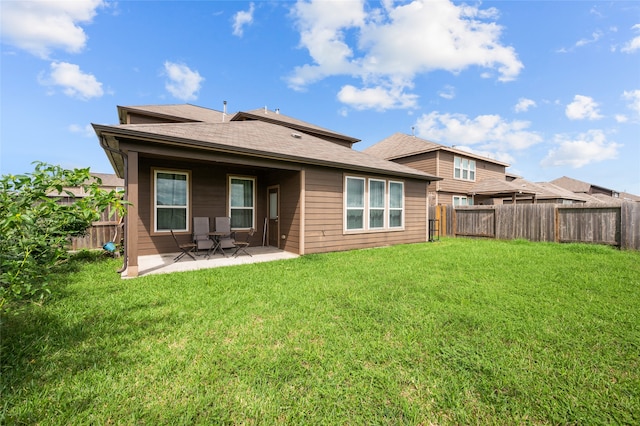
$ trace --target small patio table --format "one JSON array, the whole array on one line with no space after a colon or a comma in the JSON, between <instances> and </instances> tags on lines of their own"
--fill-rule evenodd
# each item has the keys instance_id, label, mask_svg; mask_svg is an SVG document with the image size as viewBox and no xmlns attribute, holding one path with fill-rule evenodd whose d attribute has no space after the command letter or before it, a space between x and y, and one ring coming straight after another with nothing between
<instances>
[{"instance_id":1,"label":"small patio table","mask_svg":"<svg viewBox=\"0 0 640 426\"><path fill-rule=\"evenodd\" d=\"M226 232L213 231L208 233L209 236L214 242L213 246L209 250L206 255L206 259L213 255L219 250L224 257L228 257L224 251L221 246L221 242L220 237L227 235L229 234Z\"/></svg>"}]
</instances>

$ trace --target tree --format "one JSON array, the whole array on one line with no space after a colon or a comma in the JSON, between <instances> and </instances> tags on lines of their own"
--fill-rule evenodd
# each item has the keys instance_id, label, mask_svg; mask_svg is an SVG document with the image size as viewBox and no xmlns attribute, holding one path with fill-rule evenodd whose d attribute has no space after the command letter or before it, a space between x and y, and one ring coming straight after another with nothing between
<instances>
[{"instance_id":1,"label":"tree","mask_svg":"<svg viewBox=\"0 0 640 426\"><path fill-rule=\"evenodd\" d=\"M101 180L90 175L89 168L69 170L41 162L35 162L35 172L19 175L3 175L0 179L0 312L7 310L11 302L39 299L49 292L47 278L51 271L68 259L68 250L72 237L85 235L92 222L99 220L101 213L111 206L110 214L122 217L126 212L126 203L117 191L107 191L100 188ZM77 199L69 190L72 186L82 188L86 196ZM72 203L60 203L62 197L72 197Z\"/></svg>"}]
</instances>

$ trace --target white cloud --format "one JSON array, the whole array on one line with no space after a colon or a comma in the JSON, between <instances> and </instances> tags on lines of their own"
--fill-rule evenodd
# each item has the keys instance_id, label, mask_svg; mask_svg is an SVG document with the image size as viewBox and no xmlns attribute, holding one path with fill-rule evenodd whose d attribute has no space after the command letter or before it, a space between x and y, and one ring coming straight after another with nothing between
<instances>
[{"instance_id":1,"label":"white cloud","mask_svg":"<svg viewBox=\"0 0 640 426\"><path fill-rule=\"evenodd\" d=\"M101 97L104 93L102 87L102 83L98 82L94 75L85 73L81 71L79 65L62 62L52 62L50 66L51 72L47 75L41 74L39 80L42 85L49 86L58 86L62 87L63 93L70 97L86 100L93 98Z\"/></svg>"},{"instance_id":2,"label":"white cloud","mask_svg":"<svg viewBox=\"0 0 640 426\"><path fill-rule=\"evenodd\" d=\"M197 99L197 94L204 79L197 71L193 71L185 65L166 61L164 64L166 75L169 79L165 84L165 88L175 97L184 101L194 100Z\"/></svg>"},{"instance_id":3,"label":"white cloud","mask_svg":"<svg viewBox=\"0 0 640 426\"><path fill-rule=\"evenodd\" d=\"M624 91L622 95L622 99L629 101L628 108L633 111L636 117L640 118L640 90L634 90L630 91Z\"/></svg>"},{"instance_id":4,"label":"white cloud","mask_svg":"<svg viewBox=\"0 0 640 426\"><path fill-rule=\"evenodd\" d=\"M585 119L594 120L602 118L602 116L599 112L598 108L599 104L590 97L581 95L575 95L573 102L567 105L565 112L567 117L572 120L581 120Z\"/></svg>"},{"instance_id":5,"label":"white cloud","mask_svg":"<svg viewBox=\"0 0 640 426\"><path fill-rule=\"evenodd\" d=\"M351 85L347 85L342 87L337 96L339 101L352 107L358 110L371 109L377 109L381 110L403 108L415 108L418 95L411 94L407 94L397 88L389 88L379 87L359 89Z\"/></svg>"},{"instance_id":6,"label":"white cloud","mask_svg":"<svg viewBox=\"0 0 640 426\"><path fill-rule=\"evenodd\" d=\"M438 92L438 95L443 98L449 100L454 99L456 94L455 92L455 88L453 86L447 85L445 87Z\"/></svg>"},{"instance_id":7,"label":"white cloud","mask_svg":"<svg viewBox=\"0 0 640 426\"><path fill-rule=\"evenodd\" d=\"M622 52L628 53L632 53L640 49L640 35L638 35L625 44L621 49ZM640 32L640 24L636 24L631 28L637 32Z\"/></svg>"},{"instance_id":8,"label":"white cloud","mask_svg":"<svg viewBox=\"0 0 640 426\"><path fill-rule=\"evenodd\" d=\"M472 119L462 114L442 114L437 111L422 115L416 122L417 135L439 143L466 147L476 153L509 162L513 160L510 152L523 150L541 142L542 138L538 133L528 130L530 123L526 121L508 121L497 115L481 115Z\"/></svg>"},{"instance_id":9,"label":"white cloud","mask_svg":"<svg viewBox=\"0 0 640 426\"><path fill-rule=\"evenodd\" d=\"M616 122L621 123L625 123L629 121L629 119L626 115L620 114L616 114L614 118L615 118Z\"/></svg>"},{"instance_id":10,"label":"white cloud","mask_svg":"<svg viewBox=\"0 0 640 426\"><path fill-rule=\"evenodd\" d=\"M593 43L597 42L603 35L602 31L597 31L593 32L591 38L589 39L582 39L577 42L576 43L576 47L580 47Z\"/></svg>"},{"instance_id":11,"label":"white cloud","mask_svg":"<svg viewBox=\"0 0 640 426\"><path fill-rule=\"evenodd\" d=\"M589 130L588 132L578 135L574 138L567 135L556 135L555 140L557 147L550 150L545 158L541 161L540 165L544 167L550 167L569 166L573 168L579 168L589 164L617 158L618 154L618 150L623 145L607 141L606 136L602 130Z\"/></svg>"},{"instance_id":12,"label":"white cloud","mask_svg":"<svg viewBox=\"0 0 640 426\"><path fill-rule=\"evenodd\" d=\"M90 23L95 15L98 8L104 6L104 2L99 0L52 1L48 0L9 1L2 0L0 4L1 10L0 17L0 25L2 37L8 43L44 59L48 58L53 49L62 49L71 53L80 52L85 46L87 37L81 25Z\"/></svg>"},{"instance_id":13,"label":"white cloud","mask_svg":"<svg viewBox=\"0 0 640 426\"><path fill-rule=\"evenodd\" d=\"M253 24L253 14L255 9L253 1L249 7L249 11L240 11L235 14L233 20L233 35L240 37L243 37L244 26Z\"/></svg>"},{"instance_id":14,"label":"white cloud","mask_svg":"<svg viewBox=\"0 0 640 426\"><path fill-rule=\"evenodd\" d=\"M514 109L515 109L516 112L525 112L529 110L530 108L535 107L537 106L536 102L530 99L524 98L520 98Z\"/></svg>"},{"instance_id":15,"label":"white cloud","mask_svg":"<svg viewBox=\"0 0 640 426\"><path fill-rule=\"evenodd\" d=\"M502 28L493 21L497 18L497 11L493 8L482 10L478 6L456 5L448 1L415 0L409 3L396 4L391 1L383 1L378 8L367 8L363 0L329 2L321 0L299 1L293 6L292 13L300 34L300 46L308 50L313 62L295 68L288 80L290 87L299 90L317 81L330 76L345 75L360 79L363 88L356 92L368 97L373 92L402 93L413 86L413 79L417 74L440 70L458 73L472 66L476 66L496 72L498 80L507 81L515 79L523 67L513 48L500 43ZM381 103L376 105L368 99L353 103L383 110L389 104L388 97L380 96ZM347 90L350 94L356 94L352 87Z\"/></svg>"},{"instance_id":16,"label":"white cloud","mask_svg":"<svg viewBox=\"0 0 640 426\"><path fill-rule=\"evenodd\" d=\"M68 129L71 133L78 134L85 137L94 137L95 133L92 126L89 124L85 125L84 127L80 125L76 124L72 124L68 126Z\"/></svg>"}]
</instances>

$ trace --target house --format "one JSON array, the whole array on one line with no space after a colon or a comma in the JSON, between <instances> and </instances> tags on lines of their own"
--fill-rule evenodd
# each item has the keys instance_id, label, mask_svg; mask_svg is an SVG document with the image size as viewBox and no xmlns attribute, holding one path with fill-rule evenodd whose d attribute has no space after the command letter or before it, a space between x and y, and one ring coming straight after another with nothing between
<instances>
[{"instance_id":1,"label":"house","mask_svg":"<svg viewBox=\"0 0 640 426\"><path fill-rule=\"evenodd\" d=\"M589 183L568 177L564 176L562 177L551 181L551 183L577 194L582 194L590 196L593 199L602 203L613 203L618 204L625 201L634 202L640 202L640 196L625 192L620 192L597 185Z\"/></svg>"},{"instance_id":2,"label":"house","mask_svg":"<svg viewBox=\"0 0 640 426\"><path fill-rule=\"evenodd\" d=\"M509 165L499 161L467 152L462 150L428 141L417 137L401 133L396 133L389 137L364 150L363 152L440 177L441 181L436 182L435 189L430 191L429 205L447 204L456 206L474 204L472 188L478 182L493 179L506 182L506 169Z\"/></svg>"},{"instance_id":3,"label":"house","mask_svg":"<svg viewBox=\"0 0 640 426\"><path fill-rule=\"evenodd\" d=\"M585 194L577 194L555 185L547 182L540 182L534 183L519 177L506 181L492 179L479 182L471 190L476 200L477 204L537 204L541 203L564 204L583 204L596 201L593 197Z\"/></svg>"},{"instance_id":4,"label":"house","mask_svg":"<svg viewBox=\"0 0 640 426\"><path fill-rule=\"evenodd\" d=\"M138 276L138 256L177 251L170 230L176 231L181 243L192 239L192 218L199 216L230 216L232 229L239 231L257 230L251 244L266 244L297 254L316 253L427 241L427 190L430 183L439 180L436 176L404 165L384 160L351 148L357 139L266 109L226 114L226 102L222 112L192 105L163 105L118 107L119 125L93 125L100 143L118 176L124 178L128 202L132 202L126 218L125 247L127 255L126 276Z\"/></svg>"}]
</instances>

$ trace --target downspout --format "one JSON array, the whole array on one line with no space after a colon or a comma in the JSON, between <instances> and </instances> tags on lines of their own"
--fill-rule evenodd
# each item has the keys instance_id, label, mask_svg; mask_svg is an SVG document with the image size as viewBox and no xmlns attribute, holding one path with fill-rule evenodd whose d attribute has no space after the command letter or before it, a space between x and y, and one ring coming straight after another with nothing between
<instances>
[{"instance_id":1,"label":"downspout","mask_svg":"<svg viewBox=\"0 0 640 426\"><path fill-rule=\"evenodd\" d=\"M100 146L105 150L122 156L124 163L124 172L125 192L124 197L125 201L128 201L128 158L127 154L123 151L109 147L104 140L104 136L101 136L99 140ZM126 270L128 265L128 261L127 244L124 244L123 263L122 267L118 270L116 272L120 274ZM127 237L128 230L127 230L126 221L123 227L123 238L126 243Z\"/></svg>"}]
</instances>

